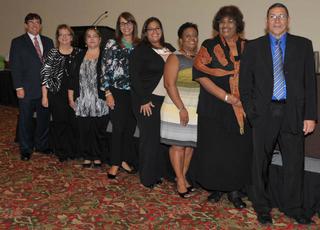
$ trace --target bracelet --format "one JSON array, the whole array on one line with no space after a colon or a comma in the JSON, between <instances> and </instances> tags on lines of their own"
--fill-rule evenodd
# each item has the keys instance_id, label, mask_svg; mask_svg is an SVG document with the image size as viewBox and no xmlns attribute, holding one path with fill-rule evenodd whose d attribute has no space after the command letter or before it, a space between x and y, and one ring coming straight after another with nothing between
<instances>
[{"instance_id":1,"label":"bracelet","mask_svg":"<svg viewBox=\"0 0 320 230\"><path fill-rule=\"evenodd\" d=\"M110 95L112 95L112 93L110 92L106 92L105 95L106 97Z\"/></svg>"},{"instance_id":2,"label":"bracelet","mask_svg":"<svg viewBox=\"0 0 320 230\"><path fill-rule=\"evenodd\" d=\"M182 112L181 111L186 109L184 106L178 110L180 111L178 112Z\"/></svg>"},{"instance_id":3,"label":"bracelet","mask_svg":"<svg viewBox=\"0 0 320 230\"><path fill-rule=\"evenodd\" d=\"M228 102L228 97L229 97L227 92L224 99L225 102Z\"/></svg>"}]
</instances>

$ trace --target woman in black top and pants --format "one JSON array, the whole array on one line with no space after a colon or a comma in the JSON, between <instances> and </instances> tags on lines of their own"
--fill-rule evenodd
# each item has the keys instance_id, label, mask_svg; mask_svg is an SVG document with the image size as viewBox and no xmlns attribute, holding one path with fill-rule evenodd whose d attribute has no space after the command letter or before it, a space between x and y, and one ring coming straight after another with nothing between
<instances>
[{"instance_id":1,"label":"woman in black top and pants","mask_svg":"<svg viewBox=\"0 0 320 230\"><path fill-rule=\"evenodd\" d=\"M160 154L160 109L164 99L165 91L163 83L163 71L166 58L175 50L171 45L164 42L164 37L160 20L152 16L144 23L141 36L142 42L133 52L130 58L130 74L132 82L132 92L133 108L137 121L140 133L139 148L139 170L141 183L145 186L151 188L155 185L161 182L162 172L163 158Z\"/></svg>"}]
</instances>

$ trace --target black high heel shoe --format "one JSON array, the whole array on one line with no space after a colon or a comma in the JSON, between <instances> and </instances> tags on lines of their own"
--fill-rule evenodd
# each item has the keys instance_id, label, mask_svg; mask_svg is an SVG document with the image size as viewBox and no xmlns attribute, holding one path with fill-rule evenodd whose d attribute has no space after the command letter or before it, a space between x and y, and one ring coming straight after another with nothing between
<instances>
[{"instance_id":1,"label":"black high heel shoe","mask_svg":"<svg viewBox=\"0 0 320 230\"><path fill-rule=\"evenodd\" d=\"M131 167L127 164L130 169L130 170L127 169L122 166L122 163L120 166L120 169L124 171L129 174L134 174L138 171L133 167Z\"/></svg>"},{"instance_id":2,"label":"black high heel shoe","mask_svg":"<svg viewBox=\"0 0 320 230\"><path fill-rule=\"evenodd\" d=\"M96 168L101 168L102 166L102 162L95 162L94 160L93 165L93 167Z\"/></svg>"},{"instance_id":3,"label":"black high heel shoe","mask_svg":"<svg viewBox=\"0 0 320 230\"><path fill-rule=\"evenodd\" d=\"M116 179L116 176L118 176L113 174L107 173L107 177L108 179L112 179L112 180Z\"/></svg>"},{"instance_id":4,"label":"black high heel shoe","mask_svg":"<svg viewBox=\"0 0 320 230\"><path fill-rule=\"evenodd\" d=\"M187 187L187 190L190 192L195 192L196 190L197 189L192 186L188 186L190 187Z\"/></svg>"},{"instance_id":5,"label":"black high heel shoe","mask_svg":"<svg viewBox=\"0 0 320 230\"><path fill-rule=\"evenodd\" d=\"M189 190L185 191L187 192L179 193L181 192L177 191L178 195L182 198L190 198L191 196Z\"/></svg>"},{"instance_id":6,"label":"black high heel shoe","mask_svg":"<svg viewBox=\"0 0 320 230\"><path fill-rule=\"evenodd\" d=\"M90 168L92 164L92 163L93 162L90 161L82 163L82 167L85 168Z\"/></svg>"}]
</instances>

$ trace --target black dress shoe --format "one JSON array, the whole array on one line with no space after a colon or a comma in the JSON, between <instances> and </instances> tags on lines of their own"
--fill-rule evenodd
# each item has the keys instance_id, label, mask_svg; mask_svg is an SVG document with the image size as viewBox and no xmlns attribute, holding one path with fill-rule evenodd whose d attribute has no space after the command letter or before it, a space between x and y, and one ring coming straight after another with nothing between
<instances>
[{"instance_id":1,"label":"black dress shoe","mask_svg":"<svg viewBox=\"0 0 320 230\"><path fill-rule=\"evenodd\" d=\"M234 198L229 198L228 196L229 201L233 204L235 208L240 209L246 208L246 203L244 203L240 197Z\"/></svg>"},{"instance_id":2,"label":"black dress shoe","mask_svg":"<svg viewBox=\"0 0 320 230\"><path fill-rule=\"evenodd\" d=\"M312 218L307 217L304 215L288 215L288 217L292 218L298 223L304 225L308 225L314 223L311 219Z\"/></svg>"},{"instance_id":3,"label":"black dress shoe","mask_svg":"<svg viewBox=\"0 0 320 230\"><path fill-rule=\"evenodd\" d=\"M242 200L240 197L240 195L237 191L233 191L229 193L228 194L228 200L233 204L235 208L240 209L242 209L246 207L246 205Z\"/></svg>"},{"instance_id":4,"label":"black dress shoe","mask_svg":"<svg viewBox=\"0 0 320 230\"><path fill-rule=\"evenodd\" d=\"M208 201L214 203L218 202L221 198L223 194L223 193L219 191L215 191L211 193L208 197Z\"/></svg>"},{"instance_id":5,"label":"black dress shoe","mask_svg":"<svg viewBox=\"0 0 320 230\"><path fill-rule=\"evenodd\" d=\"M259 223L264 225L267 224L272 224L272 218L270 214L269 213L265 213L263 212L261 213L257 213L257 219Z\"/></svg>"}]
</instances>

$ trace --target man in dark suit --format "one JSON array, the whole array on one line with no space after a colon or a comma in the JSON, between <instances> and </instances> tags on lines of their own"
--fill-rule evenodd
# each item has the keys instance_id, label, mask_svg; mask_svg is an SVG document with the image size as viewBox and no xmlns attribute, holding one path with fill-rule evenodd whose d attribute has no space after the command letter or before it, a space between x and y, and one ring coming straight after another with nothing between
<instances>
[{"instance_id":1,"label":"man in dark suit","mask_svg":"<svg viewBox=\"0 0 320 230\"><path fill-rule=\"evenodd\" d=\"M19 102L19 140L21 156L21 160L29 160L34 149L40 152L44 152L48 151L49 114L48 109L41 106L41 88L40 69L42 65L43 59L47 53L53 46L53 41L47 37L39 35L42 21L40 15L33 13L29 13L25 18L25 25L26 33L12 40L10 52L10 66L12 73L13 82ZM33 127L33 114L36 110L36 128Z\"/></svg>"},{"instance_id":2,"label":"man in dark suit","mask_svg":"<svg viewBox=\"0 0 320 230\"><path fill-rule=\"evenodd\" d=\"M241 61L239 82L241 98L246 114L253 128L253 139L254 151L253 155L252 194L251 199L259 221L263 224L272 224L270 200L267 190L268 178L268 170L277 141L280 147L283 165L283 190L280 210L301 224L311 224L311 219L303 214L302 205L302 193L304 166L304 136L314 131L317 116L316 99L316 88L313 50L311 41L305 38L292 35L287 32L290 20L288 9L283 4L277 3L268 8L266 23L268 34L249 42L244 51Z\"/></svg>"}]
</instances>

